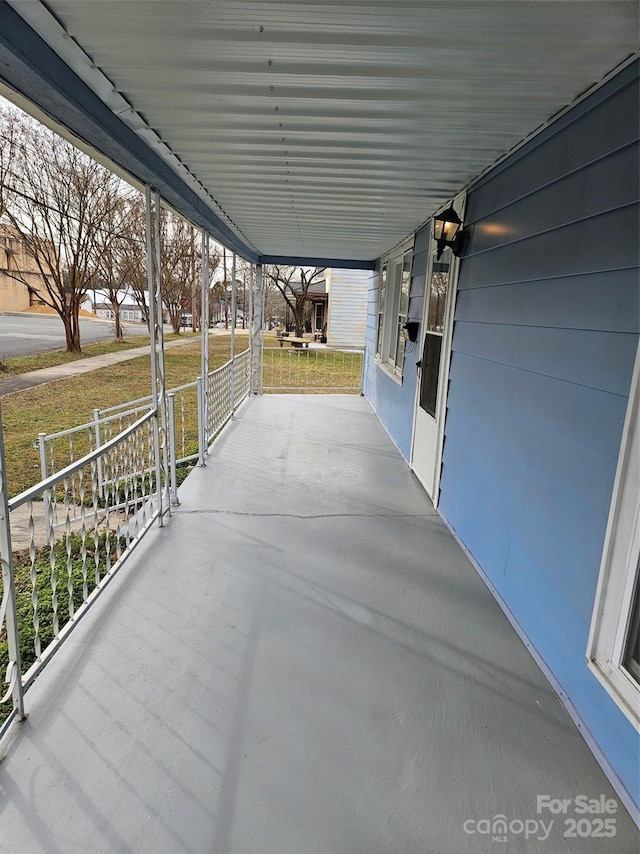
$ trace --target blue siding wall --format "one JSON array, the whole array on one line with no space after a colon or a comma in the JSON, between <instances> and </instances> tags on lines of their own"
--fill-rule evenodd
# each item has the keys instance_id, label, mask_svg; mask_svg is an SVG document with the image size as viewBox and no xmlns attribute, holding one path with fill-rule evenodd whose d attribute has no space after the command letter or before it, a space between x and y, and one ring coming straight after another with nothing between
<instances>
[{"instance_id":1,"label":"blue siding wall","mask_svg":"<svg viewBox=\"0 0 640 854\"><path fill-rule=\"evenodd\" d=\"M364 380L364 393L385 428L405 460L410 459L413 414L417 374L415 365L419 358L419 342L406 344L402 383L398 384L381 368L375 364L374 357L376 347L379 276L379 269L373 276L370 283L367 314L366 346L367 350ZM413 253L408 319L422 321L422 316L429 237L428 227L424 227L416 234Z\"/></svg>"},{"instance_id":2,"label":"blue siding wall","mask_svg":"<svg viewBox=\"0 0 640 854\"><path fill-rule=\"evenodd\" d=\"M468 254L462 262L457 296L439 509L483 569L567 694L633 799L638 803L638 735L585 665L587 641L639 330L638 213L638 63L622 72L481 179L468 193L466 221L473 233Z\"/></svg>"}]
</instances>

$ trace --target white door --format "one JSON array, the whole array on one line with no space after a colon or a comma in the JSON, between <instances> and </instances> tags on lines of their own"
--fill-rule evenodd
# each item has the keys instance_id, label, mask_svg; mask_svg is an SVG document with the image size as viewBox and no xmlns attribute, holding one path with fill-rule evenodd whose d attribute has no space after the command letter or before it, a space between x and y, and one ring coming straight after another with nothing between
<instances>
[{"instance_id":1,"label":"white door","mask_svg":"<svg viewBox=\"0 0 640 854\"><path fill-rule=\"evenodd\" d=\"M448 247L437 260L435 246L431 252L426 276L424 313L421 328L421 354L419 362L411 464L414 471L432 500L437 505L444 419L446 408L445 403L453 310L454 277L457 272L457 261Z\"/></svg>"}]
</instances>

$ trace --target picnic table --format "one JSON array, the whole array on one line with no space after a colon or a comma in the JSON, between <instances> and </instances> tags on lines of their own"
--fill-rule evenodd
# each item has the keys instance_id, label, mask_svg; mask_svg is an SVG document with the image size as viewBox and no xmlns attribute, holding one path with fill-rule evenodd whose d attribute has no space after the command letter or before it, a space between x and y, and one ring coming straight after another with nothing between
<instances>
[{"instance_id":1,"label":"picnic table","mask_svg":"<svg viewBox=\"0 0 640 854\"><path fill-rule=\"evenodd\" d=\"M282 348L284 343L289 343L292 347L297 348L304 348L308 349L310 341L307 339L298 337L290 336L278 336L278 340Z\"/></svg>"}]
</instances>

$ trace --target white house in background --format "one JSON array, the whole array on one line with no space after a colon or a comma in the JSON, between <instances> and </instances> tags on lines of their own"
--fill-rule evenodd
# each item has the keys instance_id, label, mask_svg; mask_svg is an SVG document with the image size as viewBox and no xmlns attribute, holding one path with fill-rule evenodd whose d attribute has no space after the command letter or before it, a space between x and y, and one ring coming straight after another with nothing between
<instances>
[{"instance_id":1,"label":"white house in background","mask_svg":"<svg viewBox=\"0 0 640 854\"><path fill-rule=\"evenodd\" d=\"M306 323L306 331L312 333L315 339L334 347L365 347L367 298L370 275L368 271L326 268L322 273L322 277L309 284L306 294L309 305ZM294 294L300 292L294 288Z\"/></svg>"},{"instance_id":2,"label":"white house in background","mask_svg":"<svg viewBox=\"0 0 640 854\"><path fill-rule=\"evenodd\" d=\"M327 269L325 276L328 299L326 309L327 345L339 347L346 346L364 347L365 343L369 272L361 270L339 269Z\"/></svg>"},{"instance_id":3,"label":"white house in background","mask_svg":"<svg viewBox=\"0 0 640 854\"><path fill-rule=\"evenodd\" d=\"M141 310L137 304L123 303L120 307L120 320L131 322L144 322ZM109 320L113 320L115 315L110 303L106 302L97 302L95 309L95 313L98 317Z\"/></svg>"},{"instance_id":4,"label":"white house in background","mask_svg":"<svg viewBox=\"0 0 640 854\"><path fill-rule=\"evenodd\" d=\"M87 291L82 307L95 313L98 317L108 320L113 320L115 316L107 291L97 288ZM120 321L125 322L136 322L141 323L146 322L141 309L136 301L132 289L124 288L119 292L120 312ZM148 296L145 291L145 298L148 305Z\"/></svg>"}]
</instances>

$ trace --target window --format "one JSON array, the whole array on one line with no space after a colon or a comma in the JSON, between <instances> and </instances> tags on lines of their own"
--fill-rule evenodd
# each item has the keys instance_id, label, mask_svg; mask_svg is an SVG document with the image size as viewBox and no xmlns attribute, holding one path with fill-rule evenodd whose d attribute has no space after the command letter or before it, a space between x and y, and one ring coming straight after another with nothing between
<instances>
[{"instance_id":1,"label":"window","mask_svg":"<svg viewBox=\"0 0 640 854\"><path fill-rule=\"evenodd\" d=\"M640 729L640 426L640 351L639 347L626 417L597 590L588 648L589 666L630 720Z\"/></svg>"},{"instance_id":2,"label":"window","mask_svg":"<svg viewBox=\"0 0 640 854\"><path fill-rule=\"evenodd\" d=\"M388 262L385 261L382 266L381 272L379 298L378 311L377 343L376 352L376 357L380 359L383 351L384 325L384 319L386 292L388 266Z\"/></svg>"},{"instance_id":3,"label":"window","mask_svg":"<svg viewBox=\"0 0 640 854\"><path fill-rule=\"evenodd\" d=\"M419 406L435 419L440 370L440 366L446 307L450 280L450 270L452 259L451 249L446 248L439 260L434 258L428 292L428 309L421 364Z\"/></svg>"},{"instance_id":4,"label":"window","mask_svg":"<svg viewBox=\"0 0 640 854\"><path fill-rule=\"evenodd\" d=\"M407 319L409 299L413 250L413 240L404 243L382 261L380 280L376 353L376 359L380 365L395 376L402 377L405 341L403 327Z\"/></svg>"},{"instance_id":5,"label":"window","mask_svg":"<svg viewBox=\"0 0 640 854\"><path fill-rule=\"evenodd\" d=\"M626 639L625 650L625 655L623 661L623 665L636 681L640 684L640 604L639 600L640 596L640 562L636 560L635 573L636 579L632 606L631 611L630 628Z\"/></svg>"},{"instance_id":6,"label":"window","mask_svg":"<svg viewBox=\"0 0 640 854\"><path fill-rule=\"evenodd\" d=\"M396 337L395 362L395 371L400 376L402 375L404 359L405 337L403 328L407 320L413 250L411 249L404 253L403 257L402 266Z\"/></svg>"}]
</instances>

